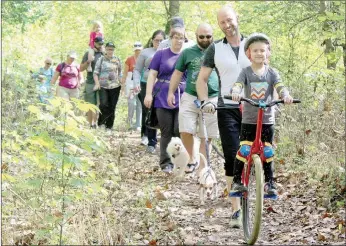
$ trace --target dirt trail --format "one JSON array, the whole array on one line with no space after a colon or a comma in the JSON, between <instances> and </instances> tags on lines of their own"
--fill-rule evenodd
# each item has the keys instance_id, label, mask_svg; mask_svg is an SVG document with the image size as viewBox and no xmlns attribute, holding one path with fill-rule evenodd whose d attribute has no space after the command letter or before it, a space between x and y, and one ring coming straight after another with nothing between
<instances>
[{"instance_id":1,"label":"dirt trail","mask_svg":"<svg viewBox=\"0 0 346 246\"><path fill-rule=\"evenodd\" d=\"M207 201L204 206L200 206L196 178L188 175L183 182L175 182L172 176L167 175L158 170L158 156L145 153L145 147L140 145L140 137L138 133L126 133L126 138L116 133L112 136L106 136L117 148L121 148L119 169L122 180L117 191L113 193L112 200L122 228L118 236L118 243L160 245L165 244L174 245L178 244L199 245L230 245L245 244L242 229L233 229L229 227L230 215L230 203L228 199L222 196L225 185L223 174L223 160L212 151L212 165L216 173L219 183L218 187L220 197L215 201ZM325 208L317 206L318 199L315 195L317 187L308 187L303 175L293 175L276 170L277 182L281 184L283 189L277 201L265 200L265 209L262 226L262 231L257 244L271 245L294 244L345 244L345 210L340 210L336 213L327 213Z\"/></svg>"}]
</instances>

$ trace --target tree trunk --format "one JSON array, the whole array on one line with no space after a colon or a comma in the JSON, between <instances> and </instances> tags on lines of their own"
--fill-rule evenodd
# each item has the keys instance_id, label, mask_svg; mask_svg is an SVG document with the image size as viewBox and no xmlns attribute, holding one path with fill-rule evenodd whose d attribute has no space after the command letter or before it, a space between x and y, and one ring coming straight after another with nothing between
<instances>
[{"instance_id":1,"label":"tree trunk","mask_svg":"<svg viewBox=\"0 0 346 246\"><path fill-rule=\"evenodd\" d=\"M180 15L179 14L180 6L180 2L176 0L169 0L168 4L170 5L167 8L167 1L163 1L164 3L167 15L167 22L165 28L165 33L168 34L169 34L170 30L170 21L172 17Z\"/></svg>"},{"instance_id":2,"label":"tree trunk","mask_svg":"<svg viewBox=\"0 0 346 246\"><path fill-rule=\"evenodd\" d=\"M335 51L336 51L335 47L331 38L326 38L323 43L326 47L325 49L325 53L327 60L327 68L330 69L334 69L336 68L336 64L337 62L335 58ZM327 5L326 1L321 0L320 3L320 14L327 16L326 15ZM322 30L324 31L333 32L332 28L329 23L328 19L326 19L325 21L324 19Z\"/></svg>"}]
</instances>

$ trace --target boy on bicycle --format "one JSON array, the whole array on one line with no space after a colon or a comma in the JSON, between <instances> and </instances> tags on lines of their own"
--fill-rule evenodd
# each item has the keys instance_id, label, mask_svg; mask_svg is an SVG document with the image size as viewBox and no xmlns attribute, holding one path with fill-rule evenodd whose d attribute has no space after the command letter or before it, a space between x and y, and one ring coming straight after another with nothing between
<instances>
[{"instance_id":1,"label":"boy on bicycle","mask_svg":"<svg viewBox=\"0 0 346 246\"><path fill-rule=\"evenodd\" d=\"M284 86L277 71L268 65L268 60L270 56L270 48L271 44L270 40L265 34L259 33L252 33L249 37L244 46L245 52L252 64L242 70L238 78L231 91L232 100L236 101L240 101L241 97L241 92L244 91L245 98L249 98L257 102L261 101L268 102L273 101L274 92L274 88L282 100L283 99L285 104L289 104L293 102L293 98L289 94L288 90ZM245 102L242 114L242 120L240 136L240 147L237 153L234 165L234 179L232 187L232 192L241 192L246 191L246 187L241 182L242 171L247 157L250 153L250 148L254 140L256 135L257 117L258 109ZM264 110L263 119L262 137L261 139L264 144L264 155L266 160L263 164L265 179L265 192L269 195L277 195L276 187L273 181L273 161L274 151L272 147L274 132L274 125L275 121L274 112L274 108L269 107Z\"/></svg>"}]
</instances>

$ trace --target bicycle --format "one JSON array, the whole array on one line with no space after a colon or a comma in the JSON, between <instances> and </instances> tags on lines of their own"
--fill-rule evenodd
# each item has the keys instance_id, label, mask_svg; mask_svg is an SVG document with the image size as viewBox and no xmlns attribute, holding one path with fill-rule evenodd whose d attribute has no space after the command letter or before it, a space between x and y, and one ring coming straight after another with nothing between
<instances>
[{"instance_id":1,"label":"bicycle","mask_svg":"<svg viewBox=\"0 0 346 246\"><path fill-rule=\"evenodd\" d=\"M259 108L258 113L257 120L256 137L251 147L250 152L244 165L242 176L242 183L247 189L247 191L230 193L229 196L234 197L241 197L243 216L243 228L246 244L252 245L256 242L260 232L262 219L263 203L264 198L276 199L276 196L264 195L263 163L265 160L263 149L264 145L261 140L262 126L263 113L265 109L284 102L283 100L277 100L267 103L260 101L259 103L247 98L242 98L241 101L245 101L251 105ZM253 221L252 222L250 207L252 201L255 201L255 212ZM215 109L227 109L233 107L218 107ZM300 100L294 98L293 103L300 103ZM225 99L232 99L232 96L224 96Z\"/></svg>"}]
</instances>

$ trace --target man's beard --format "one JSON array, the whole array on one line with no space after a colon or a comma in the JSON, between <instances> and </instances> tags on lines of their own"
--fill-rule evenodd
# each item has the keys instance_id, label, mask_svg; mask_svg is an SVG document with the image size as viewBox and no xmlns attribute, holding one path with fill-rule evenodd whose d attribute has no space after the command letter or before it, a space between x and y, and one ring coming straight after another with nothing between
<instances>
[{"instance_id":1,"label":"man's beard","mask_svg":"<svg viewBox=\"0 0 346 246\"><path fill-rule=\"evenodd\" d=\"M197 42L200 47L204 49L208 48L209 46L213 41L213 39L210 39L207 41L206 42L200 41L197 39Z\"/></svg>"}]
</instances>

